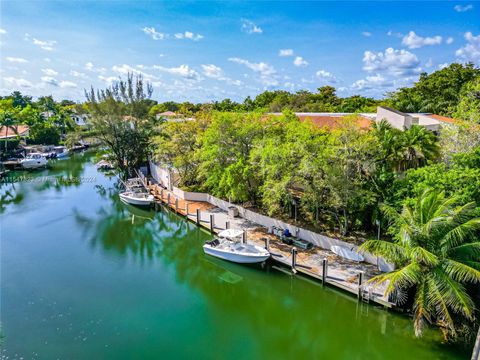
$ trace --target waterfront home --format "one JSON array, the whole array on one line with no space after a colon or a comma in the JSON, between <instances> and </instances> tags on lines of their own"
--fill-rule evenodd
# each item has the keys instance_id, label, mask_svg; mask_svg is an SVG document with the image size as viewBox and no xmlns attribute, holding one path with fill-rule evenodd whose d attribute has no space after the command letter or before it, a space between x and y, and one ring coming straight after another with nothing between
<instances>
[{"instance_id":1,"label":"waterfront home","mask_svg":"<svg viewBox=\"0 0 480 360\"><path fill-rule=\"evenodd\" d=\"M18 138L16 137L24 138L28 137L30 129L28 125L16 125L14 126L4 126L0 127L0 140L13 139Z\"/></svg>"}]
</instances>

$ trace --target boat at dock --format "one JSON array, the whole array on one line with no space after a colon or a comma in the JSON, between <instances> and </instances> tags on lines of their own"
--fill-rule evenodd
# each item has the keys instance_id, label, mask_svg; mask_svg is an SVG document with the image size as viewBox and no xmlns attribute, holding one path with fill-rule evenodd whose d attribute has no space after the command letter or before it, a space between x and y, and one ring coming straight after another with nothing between
<instances>
[{"instance_id":1,"label":"boat at dock","mask_svg":"<svg viewBox=\"0 0 480 360\"><path fill-rule=\"evenodd\" d=\"M28 155L27 156L27 157L21 160L20 161L21 166L25 169L30 169L45 168L47 165L47 159L40 153L32 153Z\"/></svg>"},{"instance_id":2,"label":"boat at dock","mask_svg":"<svg viewBox=\"0 0 480 360\"><path fill-rule=\"evenodd\" d=\"M65 158L69 156L69 150L64 146L55 146L54 149L55 157L56 159L60 159Z\"/></svg>"},{"instance_id":3,"label":"boat at dock","mask_svg":"<svg viewBox=\"0 0 480 360\"><path fill-rule=\"evenodd\" d=\"M154 196L147 193L144 193L132 191L126 191L121 193L120 192L119 196L122 202L132 205L139 206L150 206L154 201Z\"/></svg>"},{"instance_id":4,"label":"boat at dock","mask_svg":"<svg viewBox=\"0 0 480 360\"><path fill-rule=\"evenodd\" d=\"M250 263L260 263L265 261L270 257L270 253L265 249L259 246L251 244L247 244L242 241L244 235L244 231L237 229L227 229L220 232L214 240L205 242L203 246L204 252L209 255L225 260L237 263L241 263L245 264Z\"/></svg>"},{"instance_id":5,"label":"boat at dock","mask_svg":"<svg viewBox=\"0 0 480 360\"><path fill-rule=\"evenodd\" d=\"M330 250L340 257L344 258L358 262L360 262L364 261L364 257L360 254L359 253L352 249L346 248L348 247L333 245L335 246L331 246Z\"/></svg>"}]
</instances>

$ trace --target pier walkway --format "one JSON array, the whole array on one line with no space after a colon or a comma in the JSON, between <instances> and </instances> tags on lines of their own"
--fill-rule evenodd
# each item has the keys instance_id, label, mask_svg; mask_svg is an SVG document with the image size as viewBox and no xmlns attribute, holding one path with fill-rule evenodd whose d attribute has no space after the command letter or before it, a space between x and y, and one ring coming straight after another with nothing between
<instances>
[{"instance_id":1,"label":"pier walkway","mask_svg":"<svg viewBox=\"0 0 480 360\"><path fill-rule=\"evenodd\" d=\"M227 228L237 228L245 231L247 241L263 247L268 247L272 255L273 261L289 268L293 273L302 274L331 285L353 294L365 302L374 302L390 308L395 307L395 303L391 301L384 294L388 284L374 285L365 282L369 279L381 273L376 266L364 262L358 263L338 256L329 250L323 249L315 246L311 249L305 250L283 243L278 236L269 233L267 228L242 218L229 216L227 212L207 202L199 201L187 201L178 197L170 191L145 179L145 187L155 198L155 206L157 210L160 205L167 206L172 210L198 225L207 229L212 233L216 233ZM284 270L284 266L279 269Z\"/></svg>"}]
</instances>

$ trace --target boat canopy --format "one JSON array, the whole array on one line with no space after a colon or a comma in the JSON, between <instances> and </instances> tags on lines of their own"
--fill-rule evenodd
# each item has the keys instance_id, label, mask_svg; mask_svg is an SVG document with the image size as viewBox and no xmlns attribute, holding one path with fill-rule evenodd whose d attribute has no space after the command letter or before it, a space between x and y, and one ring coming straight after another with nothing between
<instances>
[{"instance_id":1,"label":"boat canopy","mask_svg":"<svg viewBox=\"0 0 480 360\"><path fill-rule=\"evenodd\" d=\"M219 237L230 238L235 238L243 235L244 231L239 229L227 229L219 232L218 235Z\"/></svg>"}]
</instances>

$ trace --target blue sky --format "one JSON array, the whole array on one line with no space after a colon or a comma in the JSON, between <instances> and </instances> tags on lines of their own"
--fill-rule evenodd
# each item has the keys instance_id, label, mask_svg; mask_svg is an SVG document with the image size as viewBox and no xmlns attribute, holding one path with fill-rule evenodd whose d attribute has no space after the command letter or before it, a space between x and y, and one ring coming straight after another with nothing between
<instances>
[{"instance_id":1,"label":"blue sky","mask_svg":"<svg viewBox=\"0 0 480 360\"><path fill-rule=\"evenodd\" d=\"M421 71L431 72L455 61L480 63L480 3L474 2L313 2L202 2L40 1L17 1L1 1L0 30L0 94L5 95L16 89L34 96L51 95L58 99L84 100L84 89L89 87L104 88L120 76L125 77L128 72L142 73L154 86L153 98L162 101L213 101L227 97L241 101L248 95L253 96L267 89L312 90L324 85L334 85L341 96L358 94L380 98L385 92L414 83Z\"/></svg>"}]
</instances>

